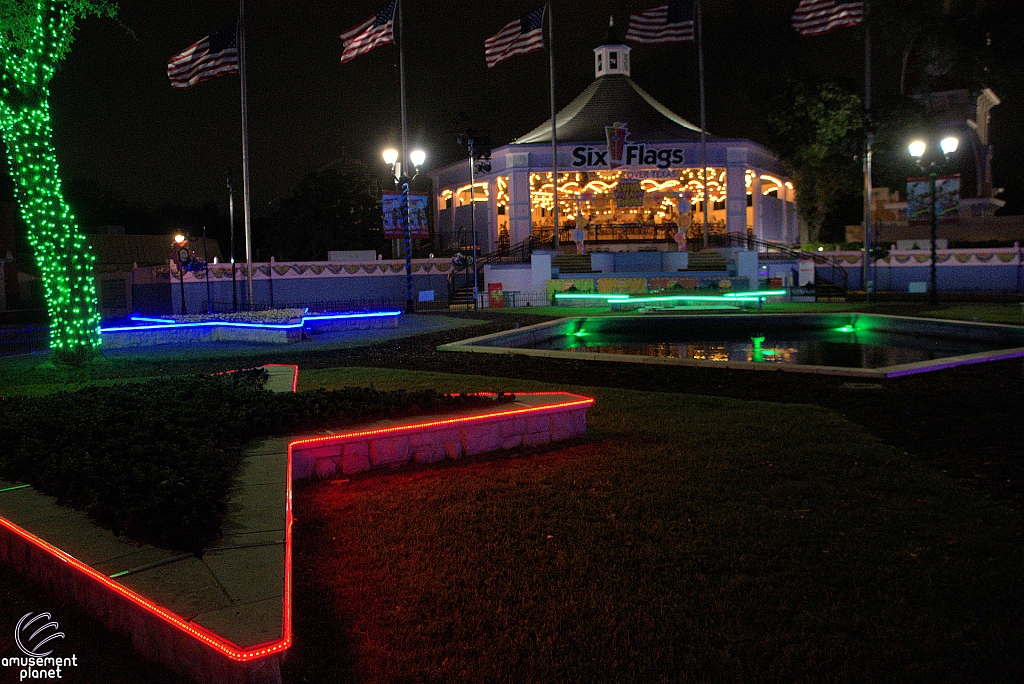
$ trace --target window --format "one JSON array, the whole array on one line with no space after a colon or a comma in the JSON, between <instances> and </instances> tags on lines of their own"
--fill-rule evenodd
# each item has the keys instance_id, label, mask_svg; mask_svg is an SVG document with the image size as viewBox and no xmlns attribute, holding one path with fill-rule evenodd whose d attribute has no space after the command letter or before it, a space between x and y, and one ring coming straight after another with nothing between
<instances>
[{"instance_id":1,"label":"window","mask_svg":"<svg viewBox=\"0 0 1024 684\"><path fill-rule=\"evenodd\" d=\"M618 54L617 51L609 51L609 62L608 67L613 70L618 68L617 61Z\"/></svg>"},{"instance_id":2,"label":"window","mask_svg":"<svg viewBox=\"0 0 1024 684\"><path fill-rule=\"evenodd\" d=\"M603 54L598 52L597 57L597 72L599 72L600 73L603 69Z\"/></svg>"}]
</instances>

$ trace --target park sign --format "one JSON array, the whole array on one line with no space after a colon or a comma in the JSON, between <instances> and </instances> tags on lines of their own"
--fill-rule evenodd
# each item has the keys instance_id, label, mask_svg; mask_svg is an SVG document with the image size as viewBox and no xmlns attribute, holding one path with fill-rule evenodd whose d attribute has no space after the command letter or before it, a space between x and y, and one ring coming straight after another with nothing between
<instances>
[{"instance_id":1,"label":"park sign","mask_svg":"<svg viewBox=\"0 0 1024 684\"><path fill-rule=\"evenodd\" d=\"M611 126L606 126L606 145L602 147L582 145L573 148L571 167L576 168L604 168L613 169L624 167L648 166L663 169L683 165L685 160L685 149L677 147L657 147L635 142L629 140L630 135L626 123L616 122Z\"/></svg>"},{"instance_id":2,"label":"park sign","mask_svg":"<svg viewBox=\"0 0 1024 684\"><path fill-rule=\"evenodd\" d=\"M382 193L383 227L385 238L404 239L405 235L404 226L402 219L402 193ZM408 194L409 214L410 237L414 239L426 239L430 237L427 217L428 197L424 194Z\"/></svg>"},{"instance_id":3,"label":"park sign","mask_svg":"<svg viewBox=\"0 0 1024 684\"><path fill-rule=\"evenodd\" d=\"M953 175L937 177L935 181L935 211L937 223L956 223L958 219L960 192L960 175ZM907 180L907 219L909 225L929 225L931 220L931 192L929 179L925 177L914 177Z\"/></svg>"}]
</instances>

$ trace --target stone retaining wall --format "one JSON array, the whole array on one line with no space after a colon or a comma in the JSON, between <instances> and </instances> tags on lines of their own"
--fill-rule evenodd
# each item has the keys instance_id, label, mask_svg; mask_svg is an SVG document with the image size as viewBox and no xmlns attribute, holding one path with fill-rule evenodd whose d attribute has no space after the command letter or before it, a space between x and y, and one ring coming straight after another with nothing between
<instances>
[{"instance_id":1,"label":"stone retaining wall","mask_svg":"<svg viewBox=\"0 0 1024 684\"><path fill-rule=\"evenodd\" d=\"M312 437L291 443L293 478L324 477L339 474L352 474L376 468L399 467L413 463L430 463L448 458L455 459L497 450L536 445L584 434L586 429L586 410L594 401L589 398L566 393L517 395L516 402L489 410L443 419L429 418L414 424L390 422L341 434Z\"/></svg>"},{"instance_id":2,"label":"stone retaining wall","mask_svg":"<svg viewBox=\"0 0 1024 684\"><path fill-rule=\"evenodd\" d=\"M0 560L19 572L32 578L59 601L76 604L112 631L127 635L134 649L150 660L157 661L201 684L268 684L280 682L280 665L281 651L246 661L232 660L210 647L204 641L221 642L217 635L210 635L197 626L192 626L192 635L158 615L155 611L170 613L157 604L140 597L130 597L128 591L43 541L33 537L6 520L0 517ZM72 672L73 677L88 681L88 672Z\"/></svg>"}]
</instances>

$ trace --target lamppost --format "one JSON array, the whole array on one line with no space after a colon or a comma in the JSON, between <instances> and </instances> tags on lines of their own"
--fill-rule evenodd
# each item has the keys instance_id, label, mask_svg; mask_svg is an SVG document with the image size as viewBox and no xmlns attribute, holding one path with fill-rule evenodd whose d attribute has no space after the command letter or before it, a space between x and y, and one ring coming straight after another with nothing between
<instances>
[{"instance_id":1,"label":"lamppost","mask_svg":"<svg viewBox=\"0 0 1024 684\"><path fill-rule=\"evenodd\" d=\"M174 250L174 257L177 263L180 289L181 315L185 315L187 313L184 287L183 282L183 276L184 270L189 260L190 256L186 235L178 234L173 237L172 249Z\"/></svg>"},{"instance_id":2,"label":"lamppost","mask_svg":"<svg viewBox=\"0 0 1024 684\"><path fill-rule=\"evenodd\" d=\"M920 169L928 173L929 189L930 247L931 251L930 280L929 295L931 304L938 304L937 279L937 195L936 184L938 171L948 163L952 154L957 150L960 141L954 136L947 136L941 140L940 145L942 156L937 158L934 154L926 160L927 143L922 140L915 140L909 144L908 149Z\"/></svg>"},{"instance_id":3,"label":"lamppost","mask_svg":"<svg viewBox=\"0 0 1024 684\"><path fill-rule=\"evenodd\" d=\"M414 172L410 178L404 171L403 162L398 159L399 155L398 151L390 148L383 151L382 155L384 160L391 168L391 172L397 190L401 191L401 216L403 228L404 239L406 274L406 313L414 313L414 304L412 290L412 270L411 266L412 252L412 244L409 205L409 184L418 176L419 170L425 160L425 153L421 150L414 150L409 153L409 159L412 163Z\"/></svg>"}]
</instances>

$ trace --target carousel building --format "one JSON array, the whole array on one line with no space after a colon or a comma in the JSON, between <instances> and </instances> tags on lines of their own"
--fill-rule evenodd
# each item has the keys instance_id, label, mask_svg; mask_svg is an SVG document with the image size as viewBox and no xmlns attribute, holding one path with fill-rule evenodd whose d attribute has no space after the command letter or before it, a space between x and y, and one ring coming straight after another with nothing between
<instances>
[{"instance_id":1,"label":"carousel building","mask_svg":"<svg viewBox=\"0 0 1024 684\"><path fill-rule=\"evenodd\" d=\"M701 129L683 119L652 98L630 76L630 48L612 36L594 51L595 81L556 115L559 237L562 244L572 244L576 227L585 230L587 251L618 250L630 244L665 243L665 249L676 249L673 237L685 225L691 241L703 234L704 212L708 212L709 233L747 234L762 240L790 244L799 241L793 187L773 152L749 140L706 136L706 172L701 174ZM475 174L472 185L469 159L431 172L436 193L435 231L440 250L468 249L473 243L473 224L481 254L521 244L532 237L550 241L555 220L552 175L551 121L492 151L490 172Z\"/></svg>"}]
</instances>

